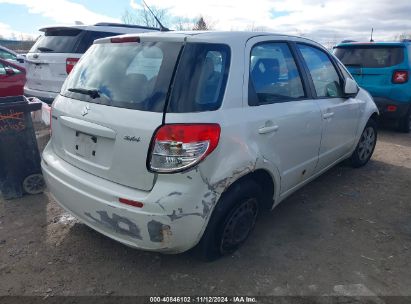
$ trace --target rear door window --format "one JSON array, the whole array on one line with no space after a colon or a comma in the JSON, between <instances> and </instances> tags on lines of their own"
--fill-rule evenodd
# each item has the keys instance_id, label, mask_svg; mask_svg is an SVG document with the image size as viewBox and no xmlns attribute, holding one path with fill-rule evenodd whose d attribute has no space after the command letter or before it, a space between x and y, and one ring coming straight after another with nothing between
<instances>
[{"instance_id":1,"label":"rear door window","mask_svg":"<svg viewBox=\"0 0 411 304\"><path fill-rule=\"evenodd\" d=\"M343 93L341 81L338 73L326 52L323 51L315 47L303 44L297 44L298 48L300 51L308 68L310 74L314 85L317 97L323 98L328 97L343 97Z\"/></svg>"},{"instance_id":2,"label":"rear door window","mask_svg":"<svg viewBox=\"0 0 411 304\"><path fill-rule=\"evenodd\" d=\"M174 87L167 111L169 112L178 113L209 111L217 110L221 106L227 80L230 62L230 49L227 45L219 44L193 43L188 43L184 48L176 74Z\"/></svg>"},{"instance_id":3,"label":"rear door window","mask_svg":"<svg viewBox=\"0 0 411 304\"><path fill-rule=\"evenodd\" d=\"M30 53L36 52L55 53L77 53L76 48L79 38L83 30L77 29L48 29L43 36L39 37L39 38L30 50Z\"/></svg>"},{"instance_id":4,"label":"rear door window","mask_svg":"<svg viewBox=\"0 0 411 304\"><path fill-rule=\"evenodd\" d=\"M381 68L394 66L399 64L404 61L404 48L401 46L380 46L376 45L364 46L359 46L353 45L351 46L337 47L334 52L334 53L340 60L344 65L349 66L358 66L366 68Z\"/></svg>"},{"instance_id":5,"label":"rear door window","mask_svg":"<svg viewBox=\"0 0 411 304\"><path fill-rule=\"evenodd\" d=\"M81 60L70 74L63 86L61 94L68 97L100 104L146 111L163 112L165 101L182 43L166 42L144 42L142 43L108 43L94 44L83 56ZM97 97L93 94L79 93L78 90L91 90L98 93Z\"/></svg>"}]
</instances>

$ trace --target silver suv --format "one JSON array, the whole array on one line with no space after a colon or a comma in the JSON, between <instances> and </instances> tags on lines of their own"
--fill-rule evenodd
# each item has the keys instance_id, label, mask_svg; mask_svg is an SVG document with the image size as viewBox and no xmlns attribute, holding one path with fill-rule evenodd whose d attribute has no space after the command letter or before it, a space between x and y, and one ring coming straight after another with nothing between
<instances>
[{"instance_id":1,"label":"silver suv","mask_svg":"<svg viewBox=\"0 0 411 304\"><path fill-rule=\"evenodd\" d=\"M289 195L339 162L348 159L355 168L365 165L372 155L377 139L376 118L378 111L370 95L359 87L341 63L322 46L308 39L267 33L227 32L170 32L120 36L97 40L82 58L67 79L52 107L52 137L42 156L42 168L49 189L61 205L90 227L124 244L146 250L174 253L186 251L196 245L210 259L233 252L246 240L253 228L258 214L275 207Z\"/></svg>"},{"instance_id":2,"label":"silver suv","mask_svg":"<svg viewBox=\"0 0 411 304\"><path fill-rule=\"evenodd\" d=\"M95 39L129 33L138 33L150 31L158 31L158 29L148 27L133 25L109 23L98 23L92 26L86 25L62 26L53 26L41 28L40 31L44 33L36 42L30 50L26 57L27 81L24 90L25 95L31 97L35 97L47 103L51 104L54 99L58 94L65 79L79 59L93 43Z\"/></svg>"}]
</instances>

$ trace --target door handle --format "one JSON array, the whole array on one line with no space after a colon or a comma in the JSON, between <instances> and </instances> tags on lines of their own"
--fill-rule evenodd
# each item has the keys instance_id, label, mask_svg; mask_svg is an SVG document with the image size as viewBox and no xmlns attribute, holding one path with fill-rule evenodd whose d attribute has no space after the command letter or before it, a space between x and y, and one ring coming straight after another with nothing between
<instances>
[{"instance_id":1,"label":"door handle","mask_svg":"<svg viewBox=\"0 0 411 304\"><path fill-rule=\"evenodd\" d=\"M265 126L258 129L258 133L261 134L265 134L273 132L276 132L279 128L279 126L278 125L274 125L272 126Z\"/></svg>"},{"instance_id":2,"label":"door handle","mask_svg":"<svg viewBox=\"0 0 411 304\"><path fill-rule=\"evenodd\" d=\"M334 112L328 112L323 114L323 118L325 119L332 118L330 117L334 116Z\"/></svg>"}]
</instances>

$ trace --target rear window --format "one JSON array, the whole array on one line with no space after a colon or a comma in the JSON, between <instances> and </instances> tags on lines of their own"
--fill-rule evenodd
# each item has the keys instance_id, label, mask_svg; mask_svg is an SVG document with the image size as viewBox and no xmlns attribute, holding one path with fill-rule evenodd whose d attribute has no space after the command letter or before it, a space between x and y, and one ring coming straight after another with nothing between
<instances>
[{"instance_id":1,"label":"rear window","mask_svg":"<svg viewBox=\"0 0 411 304\"><path fill-rule=\"evenodd\" d=\"M80 39L77 47L75 53L85 53L89 47L93 44L94 40L107 37L112 36L120 35L121 33L106 32L94 31L85 31L85 32Z\"/></svg>"},{"instance_id":2,"label":"rear window","mask_svg":"<svg viewBox=\"0 0 411 304\"><path fill-rule=\"evenodd\" d=\"M404 61L404 48L400 46L379 46L375 45L365 46L357 46L353 45L355 46L337 47L334 52L334 53L340 60L344 65L349 66L359 66L367 68L380 68L394 66L399 64Z\"/></svg>"},{"instance_id":3,"label":"rear window","mask_svg":"<svg viewBox=\"0 0 411 304\"><path fill-rule=\"evenodd\" d=\"M164 110L165 101L182 43L168 42L145 42L141 43L106 43L93 45L85 54L66 80L62 88L61 95L81 100L113 106L147 111L160 112ZM91 96L85 93L72 92L80 90L92 90L98 93L99 97Z\"/></svg>"},{"instance_id":4,"label":"rear window","mask_svg":"<svg viewBox=\"0 0 411 304\"><path fill-rule=\"evenodd\" d=\"M180 113L217 110L221 104L227 79L230 55L229 46L217 44L189 43L185 45L178 64L178 59L183 43L171 42L143 42L141 43L105 43L93 45L85 54L64 83L61 94L65 96L81 100L113 106L152 112L164 112L165 105L174 71L176 69L173 86L167 112ZM98 92L99 97L92 96L83 90Z\"/></svg>"},{"instance_id":5,"label":"rear window","mask_svg":"<svg viewBox=\"0 0 411 304\"><path fill-rule=\"evenodd\" d=\"M76 53L76 45L78 41L79 36L83 31L79 29L48 29L43 36L40 36L29 52L36 52L59 53Z\"/></svg>"}]
</instances>

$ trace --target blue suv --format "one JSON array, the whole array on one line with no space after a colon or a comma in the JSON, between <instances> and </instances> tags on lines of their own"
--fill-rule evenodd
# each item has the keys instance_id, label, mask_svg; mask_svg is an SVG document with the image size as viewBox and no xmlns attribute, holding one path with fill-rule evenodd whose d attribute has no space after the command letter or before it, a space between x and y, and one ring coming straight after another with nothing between
<instances>
[{"instance_id":1,"label":"blue suv","mask_svg":"<svg viewBox=\"0 0 411 304\"><path fill-rule=\"evenodd\" d=\"M411 129L411 83L410 79L411 65L411 40L404 40L400 42L373 42L365 43L351 42L338 44L334 49L334 53L348 69L359 85L365 89L373 96L374 100L378 107L382 118L396 120L400 131L408 133Z\"/></svg>"}]
</instances>

